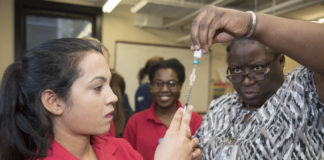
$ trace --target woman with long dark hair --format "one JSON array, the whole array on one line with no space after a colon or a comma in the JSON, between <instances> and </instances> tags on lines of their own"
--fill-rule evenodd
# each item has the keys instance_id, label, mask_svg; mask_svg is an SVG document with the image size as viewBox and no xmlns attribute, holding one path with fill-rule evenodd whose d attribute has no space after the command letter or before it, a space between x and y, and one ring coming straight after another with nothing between
<instances>
[{"instance_id":1,"label":"woman with long dark hair","mask_svg":"<svg viewBox=\"0 0 324 160\"><path fill-rule=\"evenodd\" d=\"M106 60L101 51L101 47L92 44L86 40L71 38L62 39L52 40L39 45L28 52L24 57L22 62L15 62L8 67L3 76L0 89L0 160L21 160L44 159L50 160L69 159L85 159L89 160L96 159L142 159L141 155L132 148L127 141L109 136L100 137L96 136L108 132L114 111L113 105L118 100L116 96L113 92L109 84L111 78L111 74ZM197 143L197 139L190 140L187 135L188 121L191 117L189 113L182 116L181 110L179 110L177 116L174 120L173 127L168 134L170 138L165 140L157 153L156 159L161 159L178 158L178 153L174 154L169 150L171 146L167 146L168 143L173 143L172 147L180 147L184 150L180 158L191 158L192 149Z\"/></svg>"}]
</instances>

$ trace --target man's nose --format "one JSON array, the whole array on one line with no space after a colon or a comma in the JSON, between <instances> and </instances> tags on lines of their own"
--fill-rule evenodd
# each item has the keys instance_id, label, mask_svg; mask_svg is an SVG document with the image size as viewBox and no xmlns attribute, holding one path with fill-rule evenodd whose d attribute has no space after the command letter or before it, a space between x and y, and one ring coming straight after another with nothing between
<instances>
[{"instance_id":1,"label":"man's nose","mask_svg":"<svg viewBox=\"0 0 324 160\"><path fill-rule=\"evenodd\" d=\"M249 85L254 83L255 81L251 75L250 72L245 72L243 76L243 81L241 82L245 85Z\"/></svg>"}]
</instances>

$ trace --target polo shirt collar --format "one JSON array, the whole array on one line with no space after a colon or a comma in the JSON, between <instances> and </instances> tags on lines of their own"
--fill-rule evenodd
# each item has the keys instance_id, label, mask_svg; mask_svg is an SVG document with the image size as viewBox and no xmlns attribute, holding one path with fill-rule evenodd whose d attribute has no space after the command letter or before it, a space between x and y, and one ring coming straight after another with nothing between
<instances>
[{"instance_id":1,"label":"polo shirt collar","mask_svg":"<svg viewBox=\"0 0 324 160\"><path fill-rule=\"evenodd\" d=\"M48 157L50 157L54 159L69 160L80 160L72 154L67 150L60 144L57 141L53 140L52 143L52 150L49 149L48 153Z\"/></svg>"},{"instance_id":2,"label":"polo shirt collar","mask_svg":"<svg viewBox=\"0 0 324 160\"><path fill-rule=\"evenodd\" d=\"M152 120L156 123L160 123L163 124L156 116L155 110L156 104L155 100L151 105L149 109L148 107L148 111L147 120ZM183 107L180 101L178 99L177 101L177 106L183 108Z\"/></svg>"},{"instance_id":3,"label":"polo shirt collar","mask_svg":"<svg viewBox=\"0 0 324 160\"><path fill-rule=\"evenodd\" d=\"M98 160L103 159L104 159L103 155L107 156L108 155L114 156L116 154L117 150L117 149L113 142L112 144L110 140L112 137L106 135L102 135L100 136L96 136L92 137L91 141L92 143L93 148L97 156Z\"/></svg>"},{"instance_id":4,"label":"polo shirt collar","mask_svg":"<svg viewBox=\"0 0 324 160\"><path fill-rule=\"evenodd\" d=\"M96 136L92 137L91 141L93 149L96 155L98 160L104 160L108 158L109 159L113 158L117 151L117 148L115 144L110 142L109 137L107 136ZM51 150L49 149L48 153L49 157L54 158L52 159L69 160L80 160L72 154L67 150L60 144L57 141L53 140L52 145L51 145L53 150Z\"/></svg>"}]
</instances>

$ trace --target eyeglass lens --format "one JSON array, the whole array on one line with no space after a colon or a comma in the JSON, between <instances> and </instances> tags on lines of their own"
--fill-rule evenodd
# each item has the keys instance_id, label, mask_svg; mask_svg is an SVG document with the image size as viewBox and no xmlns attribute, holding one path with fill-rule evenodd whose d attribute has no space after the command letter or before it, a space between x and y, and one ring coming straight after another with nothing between
<instances>
[{"instance_id":1,"label":"eyeglass lens","mask_svg":"<svg viewBox=\"0 0 324 160\"><path fill-rule=\"evenodd\" d=\"M246 76L251 79L256 81L260 81L264 80L266 75L269 71L271 69L267 68L265 68L263 69L258 71L254 71L252 70L248 73L244 73L230 74L232 73L228 70L227 74L227 78L233 82L234 83L238 83L242 82L245 77Z\"/></svg>"},{"instance_id":2,"label":"eyeglass lens","mask_svg":"<svg viewBox=\"0 0 324 160\"><path fill-rule=\"evenodd\" d=\"M175 89L177 86L178 82L177 82L173 80L172 80L165 82L158 80L157 81L153 81L153 85L155 89L159 90L165 85L167 85L168 89L171 90Z\"/></svg>"}]
</instances>

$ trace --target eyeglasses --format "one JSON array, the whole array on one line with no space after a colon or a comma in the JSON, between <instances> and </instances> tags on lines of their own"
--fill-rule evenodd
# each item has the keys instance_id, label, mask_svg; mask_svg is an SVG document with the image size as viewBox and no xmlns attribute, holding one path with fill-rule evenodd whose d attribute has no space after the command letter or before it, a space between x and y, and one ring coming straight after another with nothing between
<instances>
[{"instance_id":1,"label":"eyeglasses","mask_svg":"<svg viewBox=\"0 0 324 160\"><path fill-rule=\"evenodd\" d=\"M255 81L260 81L264 80L266 75L270 72L270 68L269 67L261 66L252 66L254 67L249 67L249 71L248 73L244 72L242 68L228 68L226 73L227 75L226 77L233 83L238 83L242 82L245 77L246 76L247 76L251 79Z\"/></svg>"},{"instance_id":2,"label":"eyeglasses","mask_svg":"<svg viewBox=\"0 0 324 160\"><path fill-rule=\"evenodd\" d=\"M164 85L165 84L166 84L169 90L173 91L177 89L179 83L178 82L178 81L171 80L166 82L164 82L160 80L156 80L151 83L153 88L152 89L156 90L160 90Z\"/></svg>"}]
</instances>

